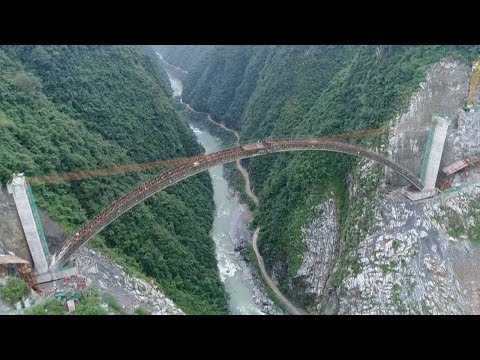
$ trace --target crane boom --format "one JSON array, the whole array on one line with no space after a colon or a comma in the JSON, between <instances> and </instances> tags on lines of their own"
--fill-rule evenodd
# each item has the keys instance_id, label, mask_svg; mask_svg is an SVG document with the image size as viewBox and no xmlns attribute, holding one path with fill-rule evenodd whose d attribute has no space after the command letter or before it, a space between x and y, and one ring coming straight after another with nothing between
<instances>
[{"instance_id":1,"label":"crane boom","mask_svg":"<svg viewBox=\"0 0 480 360\"><path fill-rule=\"evenodd\" d=\"M480 59L478 59L473 65L472 72L472 76L471 78L469 92L466 104L466 110L473 108L473 99L475 91L480 81Z\"/></svg>"}]
</instances>

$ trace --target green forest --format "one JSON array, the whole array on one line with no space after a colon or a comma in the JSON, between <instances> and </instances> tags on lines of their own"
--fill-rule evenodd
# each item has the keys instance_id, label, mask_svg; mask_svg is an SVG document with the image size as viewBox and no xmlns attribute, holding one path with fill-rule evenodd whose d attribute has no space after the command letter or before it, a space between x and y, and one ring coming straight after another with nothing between
<instances>
[{"instance_id":1,"label":"green forest","mask_svg":"<svg viewBox=\"0 0 480 360\"><path fill-rule=\"evenodd\" d=\"M149 48L132 46L0 46L0 180L4 185L15 172L23 172L29 177L134 163L140 163L203 153L187 123L175 111L171 101L171 91L167 76L154 53ZM115 257L118 262L155 279L163 290L184 312L194 314L216 314L228 312L228 298L218 273L213 242L209 234L212 225L214 208L211 181L206 172L182 182L160 193L134 208L105 229L91 243ZM111 202L160 170L151 170L144 173L117 175L56 184L34 186L33 191L39 206L46 210L51 218L71 234Z\"/></svg>"},{"instance_id":2,"label":"green forest","mask_svg":"<svg viewBox=\"0 0 480 360\"><path fill-rule=\"evenodd\" d=\"M423 80L430 65L444 57L450 56L468 64L479 55L480 47L476 46L217 46L207 50L195 59L184 82L183 98L197 110L211 113L214 118L241 132L241 141L256 140L271 137L289 137L322 136L378 127L394 118L396 114L405 109L411 96ZM333 193L339 206L342 245L341 252L349 251L358 240L345 235L352 220L350 216L351 205L347 198L347 179L357 160L345 155L330 153L308 153L290 154L286 153L253 158L248 168L253 181L254 190L260 199L260 206L255 212L255 225L261 225L259 245L269 272L276 266L281 290L301 304L307 306L301 292L287 285L302 263L304 246L302 242L300 229L311 214L311 208L324 200ZM180 67L183 59L174 59L172 52L170 62ZM176 49L176 55L181 57L182 49Z\"/></svg>"}]
</instances>

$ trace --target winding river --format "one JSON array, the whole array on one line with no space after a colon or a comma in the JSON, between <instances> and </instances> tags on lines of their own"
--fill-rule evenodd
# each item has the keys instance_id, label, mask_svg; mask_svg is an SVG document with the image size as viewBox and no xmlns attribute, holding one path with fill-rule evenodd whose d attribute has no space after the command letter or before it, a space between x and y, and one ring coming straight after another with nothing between
<instances>
[{"instance_id":1,"label":"winding river","mask_svg":"<svg viewBox=\"0 0 480 360\"><path fill-rule=\"evenodd\" d=\"M212 235L216 248L216 255L220 276L230 297L230 314L264 314L272 309L271 302L262 291L254 283L251 271L240 253L234 250L238 245L248 242L251 234L247 227L248 222L251 216L245 205L239 203L238 198L229 187L224 177L223 166L219 165L209 169L214 192L215 213L212 231ZM200 144L204 147L206 154L221 150L223 146L221 140L211 135L208 130L200 125L191 123L190 125ZM181 97L182 91L182 82L165 66L173 91L174 97Z\"/></svg>"}]
</instances>

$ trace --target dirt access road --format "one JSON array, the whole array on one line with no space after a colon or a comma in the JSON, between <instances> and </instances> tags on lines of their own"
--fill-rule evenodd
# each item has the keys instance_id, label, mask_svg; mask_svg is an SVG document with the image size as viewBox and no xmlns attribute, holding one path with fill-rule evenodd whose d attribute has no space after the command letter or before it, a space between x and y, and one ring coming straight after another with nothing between
<instances>
[{"instance_id":1,"label":"dirt access road","mask_svg":"<svg viewBox=\"0 0 480 360\"><path fill-rule=\"evenodd\" d=\"M294 315L308 315L305 311L297 308L292 304L283 296L266 271L264 264L263 258L260 254L257 247L257 243L258 235L260 228L261 227L257 227L254 233L252 241L255 254L257 258L258 265L262 276L264 280L272 290L280 301L284 304L290 313Z\"/></svg>"},{"instance_id":2,"label":"dirt access road","mask_svg":"<svg viewBox=\"0 0 480 360\"><path fill-rule=\"evenodd\" d=\"M252 241L254 251L256 256L259 269L262 277L266 283L291 314L296 315L308 315L305 311L297 308L284 297L266 271L263 259L258 250L257 241L260 227L257 227L254 233ZM258 207L259 201L257 197L251 189L249 175L245 168L241 165L240 160L237 160L235 165L245 179L245 192L251 199ZM211 114L196 111L187 103L183 102L191 111L203 114L207 116L208 120L226 131L234 134L237 140L237 144L239 144L240 136L235 130L227 128L224 124L214 121L210 115Z\"/></svg>"}]
</instances>

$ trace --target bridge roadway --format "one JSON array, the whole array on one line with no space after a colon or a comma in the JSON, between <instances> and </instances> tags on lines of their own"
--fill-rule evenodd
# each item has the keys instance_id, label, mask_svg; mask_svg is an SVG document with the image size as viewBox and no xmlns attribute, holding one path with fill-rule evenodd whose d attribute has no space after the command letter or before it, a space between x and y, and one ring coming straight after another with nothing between
<instances>
[{"instance_id":1,"label":"bridge roadway","mask_svg":"<svg viewBox=\"0 0 480 360\"><path fill-rule=\"evenodd\" d=\"M370 159L389 167L398 173L420 190L424 186L418 177L402 166L372 151L353 144L322 138L306 138L302 139L288 139L270 140L234 147L206 155L195 156L187 159L172 169L165 171L140 185L120 198L103 210L67 241L59 253L52 258L50 268L64 265L73 254L85 243L113 221L139 203L152 196L156 193L182 180L199 173L213 166L231 162L241 159L278 152L311 150L326 151L349 154Z\"/></svg>"}]
</instances>

